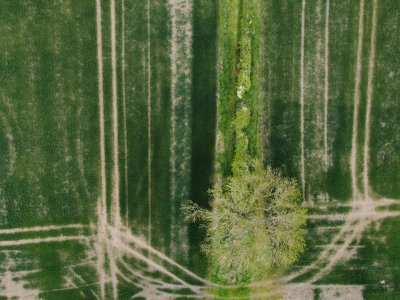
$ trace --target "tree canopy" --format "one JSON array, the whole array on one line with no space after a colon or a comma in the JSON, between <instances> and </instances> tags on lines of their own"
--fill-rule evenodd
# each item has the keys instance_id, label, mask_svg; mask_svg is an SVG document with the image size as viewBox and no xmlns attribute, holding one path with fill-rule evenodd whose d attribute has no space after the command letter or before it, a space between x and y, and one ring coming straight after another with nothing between
<instances>
[{"instance_id":1,"label":"tree canopy","mask_svg":"<svg viewBox=\"0 0 400 300\"><path fill-rule=\"evenodd\" d=\"M203 247L210 260L210 269L213 279L223 284L240 284L264 279L276 270L286 267L293 263L304 250L305 246L304 236L307 216L307 210L301 207L301 194L295 181L284 177L278 172L264 166L259 158L260 154L259 110L258 67L258 40L260 29L258 1L233 1L223 0L220 4L219 46L220 68L218 93L219 97L217 112L216 181L211 191L211 210L203 209L193 202L186 203L183 208L187 221L202 221L208 231Z\"/></svg>"},{"instance_id":2,"label":"tree canopy","mask_svg":"<svg viewBox=\"0 0 400 300\"><path fill-rule=\"evenodd\" d=\"M295 181L283 177L280 173L269 168L265 168L259 160L251 158L247 153L248 141L244 130L249 122L250 112L249 108L244 107L238 110L233 124L236 134L235 156L232 165L233 174L221 183L216 183L210 193L212 197L211 210L206 210L191 202L187 203L184 208L187 221L205 221L207 232L207 238L203 248L210 258L211 273L216 280L228 284L244 283L263 279L275 270L288 266L293 263L304 250L305 246L304 236L307 214L306 209L301 207L301 194Z\"/></svg>"}]
</instances>

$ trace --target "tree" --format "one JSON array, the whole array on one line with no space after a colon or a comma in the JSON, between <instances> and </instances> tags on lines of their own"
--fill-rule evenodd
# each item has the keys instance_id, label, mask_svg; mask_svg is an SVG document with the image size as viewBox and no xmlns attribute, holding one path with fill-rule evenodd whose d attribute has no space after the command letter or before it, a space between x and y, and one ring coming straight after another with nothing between
<instances>
[{"instance_id":1,"label":"tree","mask_svg":"<svg viewBox=\"0 0 400 300\"><path fill-rule=\"evenodd\" d=\"M304 252L305 244L304 237L307 214L306 209L300 206L301 196L297 183L293 180L285 178L278 172L268 167L264 168L259 160L250 158L247 153L248 141L244 130L250 120L250 111L245 107L238 111L233 124L236 134L236 147L234 160L232 164L233 174L221 183L216 184L210 192L212 198L210 211L201 208L190 201L183 207L187 221L204 221L207 229L207 237L202 249L209 255L212 276L218 281L227 284L245 283L263 279L275 270L286 267L296 261L300 253Z\"/></svg>"}]
</instances>

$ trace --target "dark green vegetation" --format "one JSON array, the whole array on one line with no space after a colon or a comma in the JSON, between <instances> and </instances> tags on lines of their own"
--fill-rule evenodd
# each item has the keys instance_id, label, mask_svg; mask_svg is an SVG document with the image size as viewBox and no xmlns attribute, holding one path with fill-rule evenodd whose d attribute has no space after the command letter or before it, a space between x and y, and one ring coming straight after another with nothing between
<instances>
[{"instance_id":1,"label":"dark green vegetation","mask_svg":"<svg viewBox=\"0 0 400 300\"><path fill-rule=\"evenodd\" d=\"M91 5L77 1L70 4L55 2L43 2L39 5L34 5L29 1L1 1L0 6L1 55L0 70L0 158L0 227L16 227L83 222L87 223L97 197L97 186L98 113L97 102L85 100L97 98L96 63L96 46L95 39L91 34L95 32L94 11Z\"/></svg>"},{"instance_id":2,"label":"dark green vegetation","mask_svg":"<svg viewBox=\"0 0 400 300\"><path fill-rule=\"evenodd\" d=\"M192 140L191 163L192 173L191 188L190 199L202 207L209 207L209 198L208 189L212 186L214 175L214 170L213 166L215 155L216 102L217 74L216 66L217 58L217 23L218 5L217 1L211 0L195 0L193 11L193 62L192 103ZM189 236L191 246L190 251L190 264L197 273L202 274L206 273L207 265L204 255L200 250L200 246L205 236L205 232L195 224L189 224Z\"/></svg>"},{"instance_id":3,"label":"dark green vegetation","mask_svg":"<svg viewBox=\"0 0 400 300\"><path fill-rule=\"evenodd\" d=\"M329 34L328 49L325 49L326 19L326 1L309 0L305 6L305 43L304 63L305 177L307 198L315 201L328 199L346 202L352 197L350 158L352 146L355 82L356 73L360 1L330 1L328 26ZM261 65L263 102L263 111L260 115L265 125L265 132L263 145L266 161L274 167L282 169L285 175L292 176L300 179L300 100L301 17L302 1L263 1L261 5L262 17ZM394 1L378 1L377 20L375 69L373 83L370 152L370 188L378 196L394 198L399 197L398 186L399 177L396 156L391 153L398 153L399 116L397 112L398 106L394 100L399 92L399 86L395 82L397 58L394 54L398 47L398 25L393 25L399 13L393 6ZM361 94L359 112L357 138L357 174L359 189L363 189L363 177L365 130L370 51L371 30L373 1L365 1L363 24L364 24L361 75ZM328 167L324 162L324 119L325 51L328 51L328 114L327 118L328 140Z\"/></svg>"},{"instance_id":4,"label":"dark green vegetation","mask_svg":"<svg viewBox=\"0 0 400 300\"><path fill-rule=\"evenodd\" d=\"M400 153L400 107L396 100L400 93L399 78L400 60L399 56L394 54L400 52L400 42L399 38L400 26L397 21L400 15L400 11L395 2L391 1L385 1L380 4L378 11L377 35L376 72L374 86L374 100L372 108L371 141L371 153L376 153L376 155L371 155L371 169L370 180L374 190L377 194L393 198L398 198L400 194L400 186L398 183L400 180L400 156L395 154Z\"/></svg>"}]
</instances>

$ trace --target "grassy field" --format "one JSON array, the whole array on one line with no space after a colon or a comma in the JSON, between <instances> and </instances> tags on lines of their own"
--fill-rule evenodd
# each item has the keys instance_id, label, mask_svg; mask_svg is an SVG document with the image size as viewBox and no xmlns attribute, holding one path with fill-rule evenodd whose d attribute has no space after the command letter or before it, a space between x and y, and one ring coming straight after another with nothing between
<instances>
[{"instance_id":1,"label":"grassy field","mask_svg":"<svg viewBox=\"0 0 400 300\"><path fill-rule=\"evenodd\" d=\"M390 1L383 1L379 4L377 16L377 33L376 42L377 48L375 62L375 79L373 85L374 89L371 118L371 155L370 169L371 171L370 178L372 190L379 195L394 198L398 198L400 194L400 188L398 184L400 178L398 155L392 155L399 152L400 143L399 138L399 107L396 100L400 87L396 82L399 75L397 71L400 63L399 58L393 53L397 53L399 49L399 38L398 34L400 29L399 25L396 21L400 13L395 4Z\"/></svg>"},{"instance_id":2,"label":"grassy field","mask_svg":"<svg viewBox=\"0 0 400 300\"><path fill-rule=\"evenodd\" d=\"M102 289L96 278L95 265L96 261L89 254L93 245L88 240L102 227L101 212L106 211L106 223L117 226L119 216L130 229L156 249L204 274L205 270L204 257L198 252L202 233L192 227L190 241L188 235L188 225L183 223L179 205L190 198L207 206L207 190L211 184L214 149L216 46L216 6L214 2L168 1L103 1L94 2L67 1L52 3L27 1L1 1L1 39L0 82L3 87L0 96L0 149L1 153L0 182L0 223L2 230L2 279L20 270L32 271L31 262L40 272L22 278L27 284L28 295L49 299L70 299L101 297ZM113 272L112 250L97 253L97 260L105 258L104 269ZM85 267L76 269L78 276L63 277L64 267L81 263L89 262ZM119 282L122 297L135 291L134 285ZM13 295L6 281L1 281L0 295L7 297ZM105 287L107 297L114 293L112 283ZM200 179L192 182L192 167ZM32 248L36 246L44 253L39 256ZM73 288L88 283L90 288ZM53 247L47 241L60 243ZM192 90L192 80L197 85ZM197 137L192 140L192 130ZM32 226L42 226L31 231ZM71 224L78 228L68 229ZM208 45L202 41L207 38Z\"/></svg>"},{"instance_id":3,"label":"grassy field","mask_svg":"<svg viewBox=\"0 0 400 300\"><path fill-rule=\"evenodd\" d=\"M190 199L204 207L208 206L208 190L218 176L229 176L236 139L231 124L238 106L247 105L252 113L252 123L247 133L251 141L251 155L262 157L265 163L298 180L310 213L306 251L298 263L282 277L285 283L303 283L303 293L318 299L329 299L329 286L346 287L368 299L396 299L400 293L399 240L396 234L399 227L400 169L400 109L398 103L400 9L395 0L345 1L322 0L282 1L235 0L60 1L2 0L0 7L0 298L93 299L101 296L101 264L110 278L104 282L106 297L112 298L116 286L122 300L141 290L154 279L179 285L178 294L189 290L170 278L164 267L192 283L193 277L155 252L159 250L201 276L207 277L207 266L200 248L204 230L184 223L180 205ZM124 259L140 273L134 274L112 250L118 242L100 251L95 246L112 236L107 231L126 226L135 236L126 235ZM251 84L241 100L237 93L249 77ZM137 241L138 236L146 242L147 248Z\"/></svg>"},{"instance_id":4,"label":"grassy field","mask_svg":"<svg viewBox=\"0 0 400 300\"><path fill-rule=\"evenodd\" d=\"M97 109L96 102L85 99L96 99L97 83L93 75L96 71L95 48L95 40L91 37L95 28L90 19L94 17L93 11L89 5L81 3L69 4L43 3L39 6L35 6L29 1L2 1L1 6L1 49L2 55L0 81L2 86L0 107L1 127L1 202L3 207L1 221L2 227L14 227L40 225L51 223L88 222L88 217L95 204L97 179L96 167L98 163L97 155ZM64 26L65 22L73 26ZM49 23L54 24L50 29Z\"/></svg>"},{"instance_id":5,"label":"grassy field","mask_svg":"<svg viewBox=\"0 0 400 300\"><path fill-rule=\"evenodd\" d=\"M397 200L391 201L383 198L398 198L396 152L397 142L397 105L394 101L398 85L394 83L396 60L393 55L396 51L398 26L392 23L398 12L390 1L321 1L280 2L266 1L263 7L263 68L262 89L264 114L265 158L267 163L298 179L303 188L305 202L310 208L309 232L307 236L308 249L299 262L289 273L288 278L297 282L320 284L350 284L364 286L364 298L375 299L379 295L394 299L399 291L397 286L398 268L392 265L400 260L389 250L399 247L394 228L398 227L396 204ZM392 205L393 215L386 213Z\"/></svg>"},{"instance_id":6,"label":"grassy field","mask_svg":"<svg viewBox=\"0 0 400 300\"><path fill-rule=\"evenodd\" d=\"M43 298L55 299L61 295L72 298L79 297L80 292L84 295L91 295L87 289L69 292L48 292L65 286L64 276L70 277L68 266L87 259L87 244L78 241L88 233L82 226L93 220L99 186L98 175L98 140L97 71L95 29L95 12L93 5L77 1L62 2L2 1L0 5L0 19L1 41L0 83L2 87L0 98L0 150L1 154L0 181L0 192L1 255L1 297L36 298L44 291ZM47 225L60 226L60 230L48 228L42 232L17 232L13 229ZM60 243L28 245L30 241L38 241L45 238L59 240L61 235L72 240ZM79 223L81 227L71 228L62 226ZM89 266L85 272L94 272ZM86 280L95 281L93 275ZM2 232L11 227L11 232ZM16 276L14 281L7 279Z\"/></svg>"}]
</instances>

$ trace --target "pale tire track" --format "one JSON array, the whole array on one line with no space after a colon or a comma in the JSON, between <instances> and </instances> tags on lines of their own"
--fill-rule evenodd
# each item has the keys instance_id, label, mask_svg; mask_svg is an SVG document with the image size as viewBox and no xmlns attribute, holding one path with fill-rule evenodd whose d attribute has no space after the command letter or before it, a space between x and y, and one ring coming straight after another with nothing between
<instances>
[{"instance_id":1,"label":"pale tire track","mask_svg":"<svg viewBox=\"0 0 400 300\"><path fill-rule=\"evenodd\" d=\"M112 176L112 187L111 210L111 221L114 226L119 229L121 228L120 209L120 186L119 163L119 150L118 127L118 102L117 79L116 46L116 23L115 0L110 0L110 14L111 36L111 52L112 74L112 125L113 147ZM108 239L107 243L111 277L111 282L114 300L118 300L118 283L116 261L118 256L119 250L110 246L110 241ZM115 244L117 241L113 235L111 238L111 243Z\"/></svg>"},{"instance_id":2,"label":"pale tire track","mask_svg":"<svg viewBox=\"0 0 400 300\"><path fill-rule=\"evenodd\" d=\"M20 246L23 245L31 244L52 243L56 242L75 241L84 241L89 240L87 236L80 235L78 236L62 236L52 237L42 238L26 239L16 240L4 241L0 241L0 247Z\"/></svg>"},{"instance_id":3,"label":"pale tire track","mask_svg":"<svg viewBox=\"0 0 400 300\"><path fill-rule=\"evenodd\" d=\"M101 192L100 197L99 195L97 205L98 223L98 227L96 251L97 255L97 271L99 278L100 296L103 300L105 297L105 273L104 269L105 251L104 245L106 237L106 227L107 223L106 208L106 180L105 159L104 114L104 101L103 78L103 65L102 42L102 28L101 24L102 20L101 11L101 0L96 0L96 23L97 45L98 78L99 117L100 141L99 147L100 153L100 164Z\"/></svg>"},{"instance_id":4,"label":"pale tire track","mask_svg":"<svg viewBox=\"0 0 400 300\"><path fill-rule=\"evenodd\" d=\"M182 266L167 256L163 253L155 249L150 245L143 240L137 237L128 231L126 235L122 235L121 232L117 231L116 228L108 227L108 230L114 235L119 235L120 237L119 239L120 243L123 243L122 239L126 240L125 244L134 244L138 248L143 249L148 252L174 267L180 270L192 278L206 285L217 286L192 272L188 269Z\"/></svg>"},{"instance_id":5,"label":"pale tire track","mask_svg":"<svg viewBox=\"0 0 400 300\"><path fill-rule=\"evenodd\" d=\"M364 27L364 0L360 0L359 26L358 35L358 41L357 56L355 80L354 97L354 104L353 125L352 142L352 146L350 164L351 172L353 201L359 201L359 193L357 179L357 151L358 129L359 108L361 88L361 82L362 60L363 41Z\"/></svg>"},{"instance_id":6,"label":"pale tire track","mask_svg":"<svg viewBox=\"0 0 400 300\"><path fill-rule=\"evenodd\" d=\"M111 220L116 227L121 227L120 212L120 206L119 199L120 187L119 164L118 122L118 96L117 83L116 48L116 26L115 0L110 0L110 12L111 34L111 52L112 74L112 125L113 147L112 177L112 205Z\"/></svg>"},{"instance_id":7,"label":"pale tire track","mask_svg":"<svg viewBox=\"0 0 400 300\"><path fill-rule=\"evenodd\" d=\"M340 231L335 235L329 244L325 246L323 250L315 261L299 270L288 275L284 278L284 282L289 282L315 269L321 269L307 282L312 283L320 279L331 271L340 261L344 261L349 258L348 253L348 249L354 240L360 241L363 233L374 221L380 221L389 218L395 218L400 216L400 212L388 211L376 211L377 209L389 206L398 203L398 200L382 198L377 201L358 201L352 203L352 210L342 218L336 218L331 220L334 221L342 220L345 223L340 227ZM330 216L328 214L324 220L330 220Z\"/></svg>"},{"instance_id":8,"label":"pale tire track","mask_svg":"<svg viewBox=\"0 0 400 300\"><path fill-rule=\"evenodd\" d=\"M69 224L67 225L55 225L45 226L25 227L20 228L4 229L0 229L0 235L5 234L3 235L17 234L19 233L36 232L51 231L67 229L83 229L84 227L83 225L79 224Z\"/></svg>"},{"instance_id":9,"label":"pale tire track","mask_svg":"<svg viewBox=\"0 0 400 300\"><path fill-rule=\"evenodd\" d=\"M377 20L378 0L373 0L373 7L371 37L370 47L369 68L368 80L367 89L367 106L366 110L365 133L364 156L363 185L364 183L364 199L369 201L370 197L369 170L370 147L371 127L371 112L373 93L373 85L375 65L376 43L376 28Z\"/></svg>"}]
</instances>

